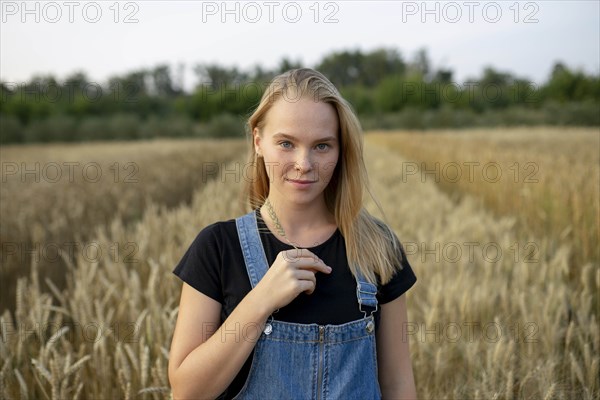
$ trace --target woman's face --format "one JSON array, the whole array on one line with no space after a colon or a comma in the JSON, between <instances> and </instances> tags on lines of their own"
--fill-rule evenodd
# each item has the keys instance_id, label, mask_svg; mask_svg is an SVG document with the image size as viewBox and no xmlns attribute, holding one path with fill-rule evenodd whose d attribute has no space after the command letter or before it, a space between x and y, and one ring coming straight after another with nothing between
<instances>
[{"instance_id":1,"label":"woman's face","mask_svg":"<svg viewBox=\"0 0 600 400\"><path fill-rule=\"evenodd\" d=\"M337 113L332 105L307 98L295 99L288 99L281 97L272 106L265 116L265 124L260 136L256 127L253 133L255 148L259 155L263 157L270 184L270 196L276 196L279 200L299 204L308 204L322 195L331 178L338 161L340 146L338 134L339 126Z\"/></svg>"}]
</instances>

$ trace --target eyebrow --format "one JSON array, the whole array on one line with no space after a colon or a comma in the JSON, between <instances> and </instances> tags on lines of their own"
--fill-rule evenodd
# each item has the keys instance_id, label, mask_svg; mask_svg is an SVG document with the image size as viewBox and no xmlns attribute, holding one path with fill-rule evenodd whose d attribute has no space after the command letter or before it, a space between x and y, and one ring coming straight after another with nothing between
<instances>
[{"instance_id":1,"label":"eyebrow","mask_svg":"<svg viewBox=\"0 0 600 400\"><path fill-rule=\"evenodd\" d=\"M273 135L273 139L282 138L293 140L297 140L298 139L293 136L282 132L278 132ZM334 136L328 136L321 138L314 141L315 143L318 142L336 141L338 139Z\"/></svg>"}]
</instances>

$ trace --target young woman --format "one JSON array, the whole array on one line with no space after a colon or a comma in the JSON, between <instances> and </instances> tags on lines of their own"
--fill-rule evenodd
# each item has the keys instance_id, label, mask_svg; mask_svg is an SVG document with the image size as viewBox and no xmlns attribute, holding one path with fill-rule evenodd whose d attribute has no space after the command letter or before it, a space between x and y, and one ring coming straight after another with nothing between
<instances>
[{"instance_id":1,"label":"young woman","mask_svg":"<svg viewBox=\"0 0 600 400\"><path fill-rule=\"evenodd\" d=\"M254 171L253 178L246 181L245 196L251 211L237 218L213 223L200 232L173 272L184 281L169 362L169 378L175 398L231 399L407 399L416 397L408 343L405 334L407 315L404 293L417 281L398 239L387 225L367 212L363 205L363 192L368 191L361 127L350 106L326 77L312 69L302 68L289 71L274 78L248 122L248 135L251 140L249 160Z\"/></svg>"}]
</instances>

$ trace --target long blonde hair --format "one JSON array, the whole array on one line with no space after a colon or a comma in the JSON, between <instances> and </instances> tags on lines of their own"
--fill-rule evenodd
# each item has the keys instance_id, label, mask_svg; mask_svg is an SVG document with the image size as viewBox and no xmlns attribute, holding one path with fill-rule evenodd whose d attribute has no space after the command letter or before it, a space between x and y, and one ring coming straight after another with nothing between
<instances>
[{"instance_id":1,"label":"long blonde hair","mask_svg":"<svg viewBox=\"0 0 600 400\"><path fill-rule=\"evenodd\" d=\"M263 157L257 158L252 138L255 127L261 132L265 124L265 116L275 101L294 91L296 99L307 96L317 101L331 104L337 110L341 146L339 159L329 183L323 193L327 207L334 216L338 227L345 241L347 257L350 269L355 277L359 269L365 278L375 284L378 277L381 284L387 283L396 271L401 268L402 255L400 251L401 244L389 226L369 213L363 206L363 195L366 190L385 218L382 208L369 189L367 173L363 158L363 135L361 126L350 104L343 98L335 87L324 75L310 68L299 68L290 70L275 77L266 89L257 108L249 117L245 127L249 143L248 161L252 172L252 179L247 179L242 195L245 203L253 209L261 207L269 193L269 182Z\"/></svg>"}]
</instances>

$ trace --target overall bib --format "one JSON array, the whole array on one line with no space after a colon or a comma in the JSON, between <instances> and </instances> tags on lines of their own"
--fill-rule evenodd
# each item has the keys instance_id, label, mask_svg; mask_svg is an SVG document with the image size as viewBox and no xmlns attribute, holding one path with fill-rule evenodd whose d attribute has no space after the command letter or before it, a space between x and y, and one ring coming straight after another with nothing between
<instances>
[{"instance_id":1,"label":"overall bib","mask_svg":"<svg viewBox=\"0 0 600 400\"><path fill-rule=\"evenodd\" d=\"M362 310L362 305L377 307L376 286L368 282L362 276L357 279L357 297L359 310L365 314L364 318L337 325L300 324L274 320L270 318L255 347L251 366L247 380L235 399L253 399L260 400L283 399L316 399L323 400L354 399L369 400L382 398L378 381L374 317ZM268 270L269 266L258 231L255 212L236 218L236 225L249 279L253 289Z\"/></svg>"}]
</instances>

